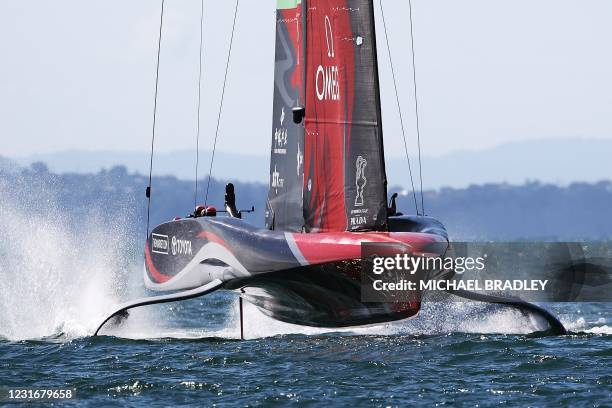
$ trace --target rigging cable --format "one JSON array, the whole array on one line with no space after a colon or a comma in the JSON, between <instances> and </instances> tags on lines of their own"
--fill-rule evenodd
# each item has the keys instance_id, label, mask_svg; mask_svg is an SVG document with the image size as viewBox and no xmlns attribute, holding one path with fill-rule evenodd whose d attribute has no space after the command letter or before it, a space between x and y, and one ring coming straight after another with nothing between
<instances>
[{"instance_id":1,"label":"rigging cable","mask_svg":"<svg viewBox=\"0 0 612 408\"><path fill-rule=\"evenodd\" d=\"M418 201L417 199L410 159L408 151L404 123L398 91L394 67L392 57L384 12L382 0L379 0L379 2L383 24L390 65L395 92L397 106L399 114L405 153L408 165L414 201L416 209L417 215L419 215Z\"/></svg>"},{"instance_id":2,"label":"rigging cable","mask_svg":"<svg viewBox=\"0 0 612 408\"><path fill-rule=\"evenodd\" d=\"M195 182L194 203L194 210L197 206L198 186L199 155L199 146L201 125L201 98L202 94L201 90L202 78L202 59L204 35L203 29L204 21L204 0L201 0L200 27L199 63L198 86L197 113L197 125L196 148Z\"/></svg>"},{"instance_id":3,"label":"rigging cable","mask_svg":"<svg viewBox=\"0 0 612 408\"><path fill-rule=\"evenodd\" d=\"M154 105L153 112L152 135L151 143L150 164L148 185L146 189L146 196L148 200L147 209L147 240L148 240L150 221L151 197L151 190L153 166L154 148L156 132L157 106L158 94L159 76L160 62L161 46L163 27L164 8L165 0L161 0L161 7L159 28L158 47L157 52L156 73L155 84Z\"/></svg>"},{"instance_id":4,"label":"rigging cable","mask_svg":"<svg viewBox=\"0 0 612 408\"><path fill-rule=\"evenodd\" d=\"M421 148L419 115L418 104L417 82L416 75L415 52L414 42L413 25L412 0L408 0L409 10L410 27L411 49L412 60L414 93L415 107L415 114L418 149L419 174L420 180L421 208L423 215L425 215L422 171Z\"/></svg>"},{"instance_id":5,"label":"rigging cable","mask_svg":"<svg viewBox=\"0 0 612 408\"><path fill-rule=\"evenodd\" d=\"M215 156L217 142L223 105L226 86L229 67L230 62L235 30L236 21L238 10L240 0L236 0L230 41L227 58L225 70L225 74L223 84L221 97L217 121L214 141L207 183L205 199L205 205L206 207L208 198L212 172Z\"/></svg>"}]
</instances>

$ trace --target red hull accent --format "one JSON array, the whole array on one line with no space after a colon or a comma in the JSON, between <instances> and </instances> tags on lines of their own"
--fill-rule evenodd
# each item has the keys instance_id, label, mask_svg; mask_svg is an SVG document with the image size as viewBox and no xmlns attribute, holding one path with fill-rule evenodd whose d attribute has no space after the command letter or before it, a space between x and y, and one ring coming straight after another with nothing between
<instances>
[{"instance_id":1,"label":"red hull accent","mask_svg":"<svg viewBox=\"0 0 612 408\"><path fill-rule=\"evenodd\" d=\"M413 253L421 253L424 245L439 241L436 237L430 234L414 233L378 233L374 232L366 233L340 232L329 232L331 233L309 234L292 234L293 239L302 256L309 264L313 265L345 260L361 259L361 244L375 242L405 245L407 250Z\"/></svg>"},{"instance_id":2,"label":"red hull accent","mask_svg":"<svg viewBox=\"0 0 612 408\"><path fill-rule=\"evenodd\" d=\"M152 259L148 241L145 247L145 258L146 266L151 278L154 282L159 284L164 283L170 280L173 276L168 276L163 274L159 272L154 263Z\"/></svg>"}]
</instances>

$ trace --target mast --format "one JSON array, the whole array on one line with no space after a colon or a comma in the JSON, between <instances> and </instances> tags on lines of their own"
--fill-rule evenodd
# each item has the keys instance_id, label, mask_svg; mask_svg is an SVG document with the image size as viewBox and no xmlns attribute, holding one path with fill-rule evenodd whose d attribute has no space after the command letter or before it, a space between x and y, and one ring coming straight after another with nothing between
<instances>
[{"instance_id":1,"label":"mast","mask_svg":"<svg viewBox=\"0 0 612 408\"><path fill-rule=\"evenodd\" d=\"M378 53L378 44L376 34L375 11L374 4L374 0L370 2L370 12L372 32L372 45L373 49L372 53L374 60L373 68L374 72L376 96L377 114L378 116L379 146L381 165L381 173L384 189L384 198L388 197L388 181L386 173L386 163L384 153L384 140L382 118L382 108L380 88L379 66Z\"/></svg>"}]
</instances>

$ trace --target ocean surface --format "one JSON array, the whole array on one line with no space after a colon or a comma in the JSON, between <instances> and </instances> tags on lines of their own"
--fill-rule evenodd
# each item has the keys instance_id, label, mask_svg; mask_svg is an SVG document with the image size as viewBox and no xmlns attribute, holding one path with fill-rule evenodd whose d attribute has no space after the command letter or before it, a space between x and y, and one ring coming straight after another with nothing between
<instances>
[{"instance_id":1,"label":"ocean surface","mask_svg":"<svg viewBox=\"0 0 612 408\"><path fill-rule=\"evenodd\" d=\"M253 307L245 307L245 341L238 340L237 298L232 293L219 293L182 303L147 307L133 311L123 325L105 328L100 337L91 337L97 325L114 305L144 295L140 241L124 233L125 220L89 220L76 231L60 216L25 215L17 206L1 206L0 229L3 235L0 246L0 387L52 387L77 389L77 399L58 405L117 406L186 406L307 405L404 406L411 405L530 406L612 406L612 304L548 304L572 333L558 337L541 335L541 322L510 309L483 304L447 301L426 303L420 315L409 321L350 330L328 331L297 327L270 320Z\"/></svg>"},{"instance_id":2,"label":"ocean surface","mask_svg":"<svg viewBox=\"0 0 612 408\"><path fill-rule=\"evenodd\" d=\"M94 338L77 322L64 322L49 334L20 339L2 328L4 338L0 342L0 387L67 387L77 389L77 399L66 404L141 406L219 405L224 406L309 404L316 406L332 404L347 405L404 406L409 404L442 405L454 403L483 406L504 404L516 406L610 406L612 399L612 329L608 324L610 304L553 305L573 334L559 337L530 334L533 322L519 313L468 303L430 304L415 320L348 331L328 332L300 328L271 321L252 308L246 310L246 341L238 341L237 302L229 293L177 305L156 306L134 312L122 328L108 328L104 336Z\"/></svg>"}]
</instances>

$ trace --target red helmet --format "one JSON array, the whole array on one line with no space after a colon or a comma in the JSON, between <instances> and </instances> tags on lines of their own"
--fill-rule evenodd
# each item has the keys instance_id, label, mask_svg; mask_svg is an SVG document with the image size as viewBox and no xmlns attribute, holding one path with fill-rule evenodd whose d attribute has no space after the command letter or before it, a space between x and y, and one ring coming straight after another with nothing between
<instances>
[{"instance_id":1,"label":"red helmet","mask_svg":"<svg viewBox=\"0 0 612 408\"><path fill-rule=\"evenodd\" d=\"M194 214L196 215L194 216L201 216L205 215L205 211L206 209L203 205L200 205L196 206Z\"/></svg>"},{"instance_id":2,"label":"red helmet","mask_svg":"<svg viewBox=\"0 0 612 408\"><path fill-rule=\"evenodd\" d=\"M217 215L217 211L215 207L213 206L209 206L206 208L206 212L205 215L213 217Z\"/></svg>"}]
</instances>

